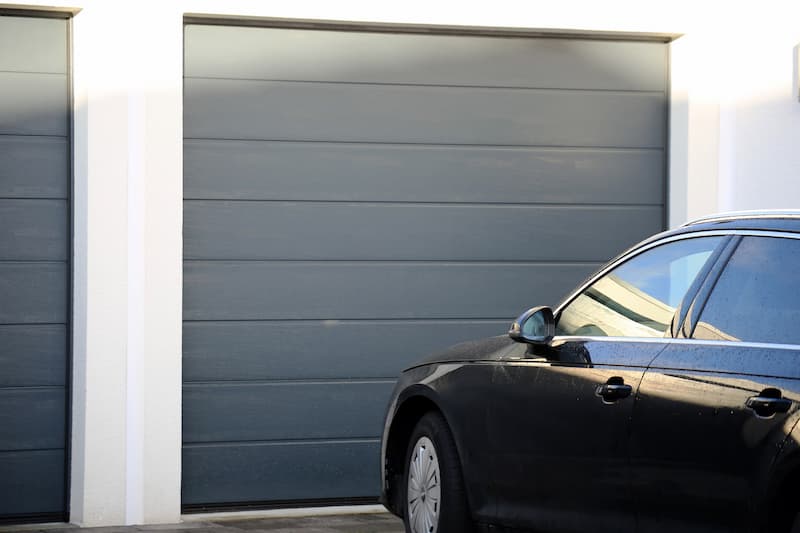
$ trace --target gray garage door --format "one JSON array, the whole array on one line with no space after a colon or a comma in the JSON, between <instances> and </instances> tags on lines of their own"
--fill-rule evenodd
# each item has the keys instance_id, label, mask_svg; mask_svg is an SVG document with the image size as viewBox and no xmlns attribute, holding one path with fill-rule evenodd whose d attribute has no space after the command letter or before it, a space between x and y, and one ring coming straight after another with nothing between
<instances>
[{"instance_id":1,"label":"gray garage door","mask_svg":"<svg viewBox=\"0 0 800 533\"><path fill-rule=\"evenodd\" d=\"M65 519L65 456L67 397L70 184L67 49L67 21L62 19L34 18L0 15L0 521Z\"/></svg>"},{"instance_id":2,"label":"gray garage door","mask_svg":"<svg viewBox=\"0 0 800 533\"><path fill-rule=\"evenodd\" d=\"M185 36L184 340L183 505L374 499L379 490L379 435L387 398L398 370L427 353L461 340L505 333L510 319L531 305L553 303L602 262L644 236L663 228L667 47L664 43L335 31L304 29L187 25Z\"/></svg>"}]
</instances>

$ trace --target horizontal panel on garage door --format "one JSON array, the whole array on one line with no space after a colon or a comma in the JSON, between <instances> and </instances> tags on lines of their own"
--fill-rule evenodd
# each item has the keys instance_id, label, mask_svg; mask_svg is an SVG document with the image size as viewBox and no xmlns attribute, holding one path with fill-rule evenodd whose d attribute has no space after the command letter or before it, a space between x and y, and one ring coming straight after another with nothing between
<instances>
[{"instance_id":1,"label":"horizontal panel on garage door","mask_svg":"<svg viewBox=\"0 0 800 533\"><path fill-rule=\"evenodd\" d=\"M31 324L29 325L0 325L0 387L42 386L65 385L67 365L66 342L66 325L49 325Z\"/></svg>"},{"instance_id":2,"label":"horizontal panel on garage door","mask_svg":"<svg viewBox=\"0 0 800 533\"><path fill-rule=\"evenodd\" d=\"M296 381L257 383L251 382L229 383L193 383L184 386L183 437L185 443L212 442L359 438L379 438L381 430L381 421L394 383L394 379L375 381L324 381L312 382ZM371 398L368 403L363 398Z\"/></svg>"},{"instance_id":3,"label":"horizontal panel on garage door","mask_svg":"<svg viewBox=\"0 0 800 533\"><path fill-rule=\"evenodd\" d=\"M445 144L576 146L659 148L664 144L665 93L631 93L623 92L367 85L198 79L186 78L184 85L185 106L199 111L184 115L184 135L188 138L203 138Z\"/></svg>"},{"instance_id":4,"label":"horizontal panel on garage door","mask_svg":"<svg viewBox=\"0 0 800 533\"><path fill-rule=\"evenodd\" d=\"M0 388L0 427L4 428L0 436L0 450L18 450L55 449L63 447L65 439L65 426L64 407L66 400L64 387L22 387L18 388Z\"/></svg>"},{"instance_id":5,"label":"horizontal panel on garage door","mask_svg":"<svg viewBox=\"0 0 800 533\"><path fill-rule=\"evenodd\" d=\"M509 319L533 304L555 304L575 282L588 276L599 264L368 263L362 262L274 262L186 262L184 269L184 320L352 319L477 318Z\"/></svg>"},{"instance_id":6,"label":"horizontal panel on garage door","mask_svg":"<svg viewBox=\"0 0 800 533\"><path fill-rule=\"evenodd\" d=\"M644 233L655 233L661 230L662 206L634 207L551 207L508 205L497 206L479 205L468 206L391 204L305 203L186 201L184 208L184 259L342 260L557 261L606 261L609 250L622 251ZM627 225L619 227L620 210L626 210ZM535 246L523 245L535 241Z\"/></svg>"},{"instance_id":7,"label":"horizontal panel on garage door","mask_svg":"<svg viewBox=\"0 0 800 533\"><path fill-rule=\"evenodd\" d=\"M0 134L66 136L68 133L67 76L56 74L22 73L0 72Z\"/></svg>"},{"instance_id":8,"label":"horizontal panel on garage door","mask_svg":"<svg viewBox=\"0 0 800 533\"><path fill-rule=\"evenodd\" d=\"M509 320L438 320L344 321L338 320L302 321L258 321L186 322L183 327L183 377L186 382L205 381L335 378L362 376L373 378L397 376L400 371L428 354L466 340L505 334L509 326ZM324 356L319 351L324 345Z\"/></svg>"},{"instance_id":9,"label":"horizontal panel on garage door","mask_svg":"<svg viewBox=\"0 0 800 533\"><path fill-rule=\"evenodd\" d=\"M63 261L67 259L69 211L67 200L15 199L0 199L0 260L46 260Z\"/></svg>"},{"instance_id":10,"label":"horizontal panel on garage door","mask_svg":"<svg viewBox=\"0 0 800 533\"><path fill-rule=\"evenodd\" d=\"M664 65L667 49L662 43L604 41L572 39L482 37L451 35L417 35L358 32L340 32L271 28L251 28L195 25L186 28L185 76L197 77L316 81L363 82L391 84L454 85L498 87L528 87L612 89L662 91L666 82Z\"/></svg>"},{"instance_id":11,"label":"horizontal panel on garage door","mask_svg":"<svg viewBox=\"0 0 800 533\"><path fill-rule=\"evenodd\" d=\"M215 503L242 503L246 502L339 499L376 496L380 489L380 473L377 459L380 446L379 440L360 440L259 443L192 445L184 445L182 466L183 480L182 499L184 505Z\"/></svg>"},{"instance_id":12,"label":"horizontal panel on garage door","mask_svg":"<svg viewBox=\"0 0 800 533\"><path fill-rule=\"evenodd\" d=\"M0 493L3 497L0 501L0 517L63 515L65 503L65 453L63 449L56 450L26 451L0 451L0 470L4 475L0 476Z\"/></svg>"},{"instance_id":13,"label":"horizontal panel on garage door","mask_svg":"<svg viewBox=\"0 0 800 533\"><path fill-rule=\"evenodd\" d=\"M31 18L12 16L0 16L0 71L13 72L67 74L67 24L63 19Z\"/></svg>"},{"instance_id":14,"label":"horizontal panel on garage door","mask_svg":"<svg viewBox=\"0 0 800 533\"><path fill-rule=\"evenodd\" d=\"M68 347L69 316L71 187L69 78L68 71L68 20L52 18L0 15L0 522L65 521L68 515L65 489L69 358Z\"/></svg>"},{"instance_id":15,"label":"horizontal panel on garage door","mask_svg":"<svg viewBox=\"0 0 800 533\"><path fill-rule=\"evenodd\" d=\"M394 145L226 140L222 141L193 139L184 142L184 199L306 200L319 201L376 201L568 204L662 204L664 196L664 159L662 150L612 149Z\"/></svg>"},{"instance_id":16,"label":"horizontal panel on garage door","mask_svg":"<svg viewBox=\"0 0 800 533\"><path fill-rule=\"evenodd\" d=\"M352 498L379 494L378 435L392 380L402 368L453 343L505 333L510 320L531 305L554 304L602 263L640 239L664 228L667 45L659 43L246 27L189 25L185 32L184 127L184 453L183 502L187 506Z\"/></svg>"},{"instance_id":17,"label":"horizontal panel on garage door","mask_svg":"<svg viewBox=\"0 0 800 533\"><path fill-rule=\"evenodd\" d=\"M69 144L67 139L62 137L19 136L0 136L0 167L3 176L0 180L0 198L52 198L65 199L69 197L69 184L65 177L65 169L69 169Z\"/></svg>"},{"instance_id":18,"label":"horizontal panel on garage door","mask_svg":"<svg viewBox=\"0 0 800 533\"><path fill-rule=\"evenodd\" d=\"M51 263L47 262L0 262L0 300L3 304L0 308L0 324L62 323L66 323L68 271L67 266L60 262Z\"/></svg>"}]
</instances>

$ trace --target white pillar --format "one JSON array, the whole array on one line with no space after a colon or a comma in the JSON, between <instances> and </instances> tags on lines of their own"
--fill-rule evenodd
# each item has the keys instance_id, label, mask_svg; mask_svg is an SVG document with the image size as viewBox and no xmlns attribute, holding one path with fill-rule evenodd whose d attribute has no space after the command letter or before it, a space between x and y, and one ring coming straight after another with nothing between
<instances>
[{"instance_id":1,"label":"white pillar","mask_svg":"<svg viewBox=\"0 0 800 533\"><path fill-rule=\"evenodd\" d=\"M178 522L180 517L182 420L181 415L182 384L183 159L183 14L170 2L161 2L160 17L147 21L146 32L150 42L140 76L146 80L143 153L145 162L143 229L145 247L143 316L144 320L143 361L145 377L140 390L144 406L143 428L144 440L142 474L142 523Z\"/></svg>"},{"instance_id":2,"label":"white pillar","mask_svg":"<svg viewBox=\"0 0 800 533\"><path fill-rule=\"evenodd\" d=\"M155 11L101 1L87 1L73 21L75 110L74 161L75 186L73 391L70 510L72 522L88 526L172 522L180 519L182 216L182 16L166 2Z\"/></svg>"},{"instance_id":3,"label":"white pillar","mask_svg":"<svg viewBox=\"0 0 800 533\"><path fill-rule=\"evenodd\" d=\"M74 137L74 190L73 375L70 515L74 522L85 525L118 524L124 522L125 504L127 304L127 102L123 80L119 74L123 67L115 48L114 27L105 27L101 6L90 6L74 17L73 24Z\"/></svg>"},{"instance_id":4,"label":"white pillar","mask_svg":"<svg viewBox=\"0 0 800 533\"><path fill-rule=\"evenodd\" d=\"M691 219L717 211L719 207L719 185L720 163L719 151L720 133L720 103L718 90L720 82L714 78L715 72L707 66L715 63L717 45L713 35L707 34L699 35L690 33L679 38L671 44L670 101L669 172L668 227L676 227Z\"/></svg>"}]
</instances>

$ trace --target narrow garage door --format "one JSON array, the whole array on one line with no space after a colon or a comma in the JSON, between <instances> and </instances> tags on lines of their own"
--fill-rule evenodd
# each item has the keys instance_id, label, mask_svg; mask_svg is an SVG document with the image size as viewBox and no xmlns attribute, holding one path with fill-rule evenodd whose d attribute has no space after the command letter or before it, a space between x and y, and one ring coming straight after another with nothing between
<instances>
[{"instance_id":1,"label":"narrow garage door","mask_svg":"<svg viewBox=\"0 0 800 533\"><path fill-rule=\"evenodd\" d=\"M70 181L67 54L67 20L0 15L0 521L65 519L65 434L67 406L69 232Z\"/></svg>"},{"instance_id":2,"label":"narrow garage door","mask_svg":"<svg viewBox=\"0 0 800 533\"><path fill-rule=\"evenodd\" d=\"M305 29L188 25L185 32L184 345L183 502L186 507L221 504L374 499L379 490L379 436L387 399L398 371L427 353L457 341L504 333L511 318L532 305L553 303L600 264L638 239L663 228L667 47L664 43L330 31Z\"/></svg>"}]
</instances>

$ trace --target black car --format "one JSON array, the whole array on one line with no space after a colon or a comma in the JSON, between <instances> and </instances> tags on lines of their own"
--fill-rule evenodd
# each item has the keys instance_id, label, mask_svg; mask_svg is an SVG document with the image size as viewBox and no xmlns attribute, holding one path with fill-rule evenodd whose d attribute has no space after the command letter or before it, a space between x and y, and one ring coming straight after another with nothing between
<instances>
[{"instance_id":1,"label":"black car","mask_svg":"<svg viewBox=\"0 0 800 533\"><path fill-rule=\"evenodd\" d=\"M800 532L800 332L800 212L765 212L709 217L653 237L628 250L591 277L556 308L538 307L525 312L513 325L508 335L458 345L403 371L393 394L385 423L382 446L383 502L391 512L404 518L407 531L415 533L462 533L470 531L646 532L731 531Z\"/></svg>"}]
</instances>

